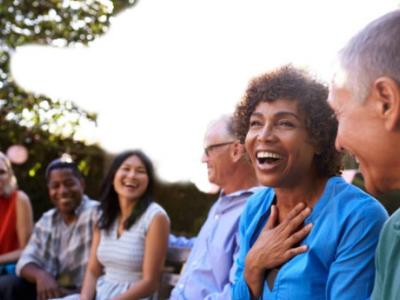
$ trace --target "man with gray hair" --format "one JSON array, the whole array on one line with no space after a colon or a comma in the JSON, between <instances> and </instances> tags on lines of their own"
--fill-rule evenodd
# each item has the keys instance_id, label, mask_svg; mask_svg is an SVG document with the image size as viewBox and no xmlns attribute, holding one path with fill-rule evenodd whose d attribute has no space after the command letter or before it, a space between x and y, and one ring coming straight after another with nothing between
<instances>
[{"instance_id":1,"label":"man with gray hair","mask_svg":"<svg viewBox=\"0 0 400 300\"><path fill-rule=\"evenodd\" d=\"M238 225L240 216L248 197L256 191L257 182L254 171L245 151L244 145L234 136L232 125L232 118L228 116L223 116L208 127L204 140L204 151L202 160L207 166L209 181L221 188L219 198L211 208L206 221L203 225L195 241L184 269L176 286L171 293L171 300L224 299L231 299L231 286L235 272L233 267L235 258L238 252ZM175 245L170 242L171 247Z\"/></svg>"},{"instance_id":2,"label":"man with gray hair","mask_svg":"<svg viewBox=\"0 0 400 300\"><path fill-rule=\"evenodd\" d=\"M336 147L341 150L345 150L354 155L360 164L360 169L364 177L366 189L374 195L392 190L400 189L400 40L400 10L395 10L373 21L351 39L344 49L340 53L338 59L338 67L331 84L328 101L335 112L339 122L338 132L336 140ZM372 298L385 300L400 299L400 210L397 210L386 223L382 230L376 254L376 275Z\"/></svg>"}]
</instances>

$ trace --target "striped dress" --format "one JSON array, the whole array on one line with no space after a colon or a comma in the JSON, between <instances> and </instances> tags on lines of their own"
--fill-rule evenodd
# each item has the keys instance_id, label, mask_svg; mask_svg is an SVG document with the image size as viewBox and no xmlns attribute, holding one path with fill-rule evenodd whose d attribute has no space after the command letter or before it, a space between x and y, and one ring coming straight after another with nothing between
<instances>
[{"instance_id":1,"label":"striped dress","mask_svg":"<svg viewBox=\"0 0 400 300\"><path fill-rule=\"evenodd\" d=\"M156 214L161 213L167 216L165 210L159 205L153 202L134 225L128 230L123 232L121 236L117 237L117 230L118 224L117 219L113 224L109 230L101 230L100 242L97 251L97 257L104 268L104 274L97 280L96 293L96 300L109 300L125 292L133 285L142 278L142 267L144 255L144 249L147 232L152 220ZM79 300L79 293L62 298L64 300ZM152 297L141 299L148 300Z\"/></svg>"},{"instance_id":2,"label":"striped dress","mask_svg":"<svg viewBox=\"0 0 400 300\"><path fill-rule=\"evenodd\" d=\"M129 287L142 278L142 269L144 253L145 240L148 228L154 216L159 213L166 214L163 208L153 201L137 222L128 230L123 232L121 236L117 238L117 229L118 225L116 220L109 231L101 230L101 237L97 252L98 259L104 267L105 274L98 279L96 291L97 293L96 300L103 300L112 298L126 291Z\"/></svg>"}]
</instances>

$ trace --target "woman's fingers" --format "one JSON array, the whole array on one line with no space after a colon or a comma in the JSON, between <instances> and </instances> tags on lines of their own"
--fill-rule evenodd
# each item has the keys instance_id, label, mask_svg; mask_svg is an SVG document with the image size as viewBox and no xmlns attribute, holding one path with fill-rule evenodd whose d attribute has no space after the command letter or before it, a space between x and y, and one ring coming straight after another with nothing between
<instances>
[{"instance_id":1,"label":"woman's fingers","mask_svg":"<svg viewBox=\"0 0 400 300\"><path fill-rule=\"evenodd\" d=\"M308 235L312 228L312 223L309 223L296 232L290 235L287 240L288 243L288 247L292 247L292 246L297 244L303 240Z\"/></svg>"},{"instance_id":2,"label":"woman's fingers","mask_svg":"<svg viewBox=\"0 0 400 300\"><path fill-rule=\"evenodd\" d=\"M293 248L288 249L285 253L285 258L284 262L288 261L289 260L295 256L305 252L308 250L308 246L306 245L301 245L301 246Z\"/></svg>"},{"instance_id":3,"label":"woman's fingers","mask_svg":"<svg viewBox=\"0 0 400 300\"><path fill-rule=\"evenodd\" d=\"M273 229L276 225L278 221L278 210L276 206L277 205L272 205L271 208L271 212L268 220L263 230L269 230Z\"/></svg>"},{"instance_id":4,"label":"woman's fingers","mask_svg":"<svg viewBox=\"0 0 400 300\"><path fill-rule=\"evenodd\" d=\"M311 213L311 209L308 207L304 207L303 205L303 209L299 210L296 206L289 214L287 218L281 223L284 228L285 229L283 229L287 236L291 236L304 222L304 221ZM294 213L295 212L298 214L294 215Z\"/></svg>"}]
</instances>

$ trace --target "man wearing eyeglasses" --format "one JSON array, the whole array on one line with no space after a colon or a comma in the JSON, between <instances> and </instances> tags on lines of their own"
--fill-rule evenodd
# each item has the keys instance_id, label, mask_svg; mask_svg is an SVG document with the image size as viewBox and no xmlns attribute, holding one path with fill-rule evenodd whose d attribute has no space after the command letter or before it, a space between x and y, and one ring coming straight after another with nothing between
<instances>
[{"instance_id":1,"label":"man wearing eyeglasses","mask_svg":"<svg viewBox=\"0 0 400 300\"><path fill-rule=\"evenodd\" d=\"M231 285L235 271L233 267L238 250L238 226L240 215L247 199L251 195L259 188L254 172L245 152L244 146L234 136L231 117L223 116L209 125L204 140L204 151L202 160L207 166L209 181L220 187L220 195L216 202L211 208L207 218L193 244L191 252L178 282L171 294L171 300L224 299L231 299ZM174 246L174 241L183 241L180 239L170 239L170 246Z\"/></svg>"}]
</instances>

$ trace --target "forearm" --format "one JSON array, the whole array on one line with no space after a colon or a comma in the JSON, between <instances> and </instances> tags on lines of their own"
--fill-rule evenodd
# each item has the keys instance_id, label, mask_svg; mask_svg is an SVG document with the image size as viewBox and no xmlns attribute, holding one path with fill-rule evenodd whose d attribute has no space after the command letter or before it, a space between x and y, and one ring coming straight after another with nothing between
<instances>
[{"instance_id":1,"label":"forearm","mask_svg":"<svg viewBox=\"0 0 400 300\"><path fill-rule=\"evenodd\" d=\"M44 276L48 276L53 277L52 275L43 269L37 266L36 264L32 263L28 263L28 264L24 266L21 270L20 275L22 277L28 281L36 284L39 279Z\"/></svg>"},{"instance_id":2,"label":"forearm","mask_svg":"<svg viewBox=\"0 0 400 300\"><path fill-rule=\"evenodd\" d=\"M6 253L2 255L0 255L0 264L15 262L19 259L20 255L21 255L22 249L18 249L11 252Z\"/></svg>"},{"instance_id":3,"label":"forearm","mask_svg":"<svg viewBox=\"0 0 400 300\"><path fill-rule=\"evenodd\" d=\"M80 295L80 300L91 300L94 298L96 290L96 287L97 277L92 274L93 273L88 272L85 277L82 289Z\"/></svg>"},{"instance_id":4,"label":"forearm","mask_svg":"<svg viewBox=\"0 0 400 300\"><path fill-rule=\"evenodd\" d=\"M262 293L264 279L263 281L263 275L265 272L265 270L261 269L259 265L254 261L256 261L249 252L249 254L246 259L245 267L244 272L244 278L250 291L252 298L258 298Z\"/></svg>"},{"instance_id":5,"label":"forearm","mask_svg":"<svg viewBox=\"0 0 400 300\"><path fill-rule=\"evenodd\" d=\"M148 297L155 293L156 292L159 285L159 280L151 279L142 279L130 287L127 291L113 299L114 300L134 300L143 298Z\"/></svg>"}]
</instances>

